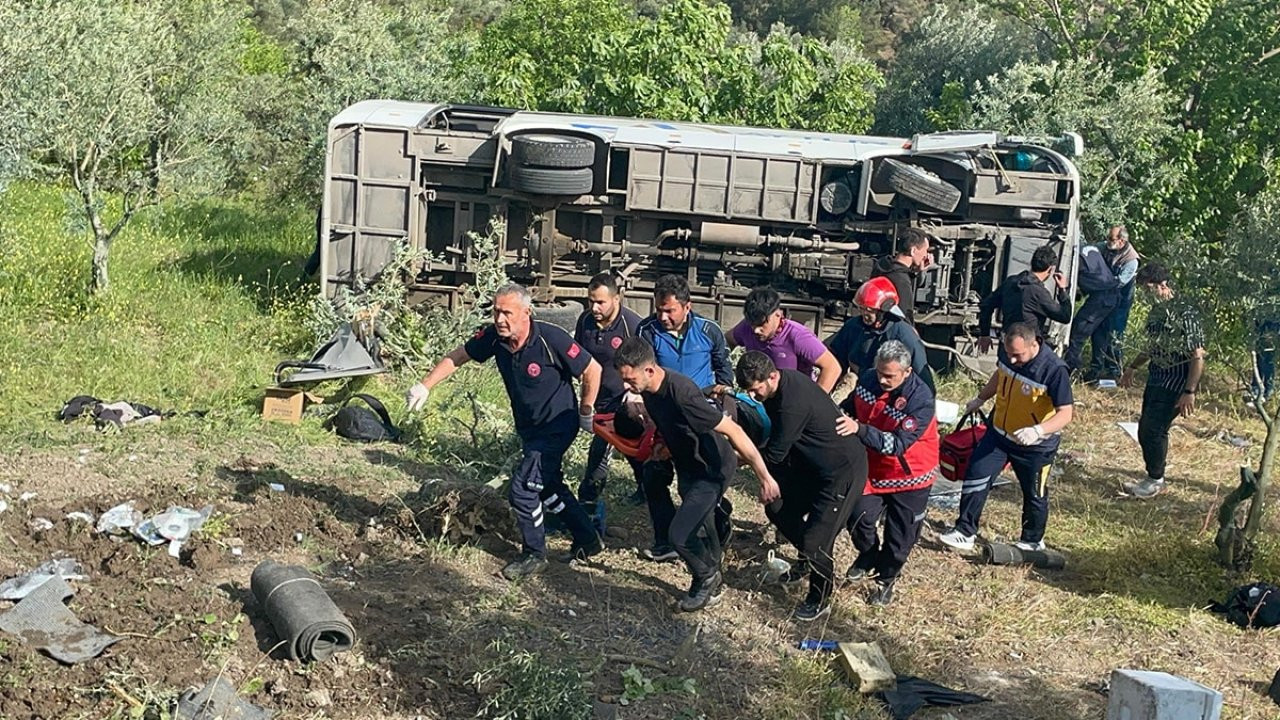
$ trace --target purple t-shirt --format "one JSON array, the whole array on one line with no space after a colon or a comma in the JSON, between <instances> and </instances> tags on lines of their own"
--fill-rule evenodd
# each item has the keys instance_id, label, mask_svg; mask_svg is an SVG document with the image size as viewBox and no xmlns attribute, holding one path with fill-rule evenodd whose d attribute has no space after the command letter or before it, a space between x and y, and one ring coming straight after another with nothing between
<instances>
[{"instance_id":1,"label":"purple t-shirt","mask_svg":"<svg viewBox=\"0 0 1280 720\"><path fill-rule=\"evenodd\" d=\"M771 358L778 369L792 369L811 376L816 362L827 350L821 340L805 326L788 318L782 318L778 332L769 340L763 342L756 337L751 326L745 319L741 321L732 329L731 334L735 344L747 350L759 350Z\"/></svg>"}]
</instances>

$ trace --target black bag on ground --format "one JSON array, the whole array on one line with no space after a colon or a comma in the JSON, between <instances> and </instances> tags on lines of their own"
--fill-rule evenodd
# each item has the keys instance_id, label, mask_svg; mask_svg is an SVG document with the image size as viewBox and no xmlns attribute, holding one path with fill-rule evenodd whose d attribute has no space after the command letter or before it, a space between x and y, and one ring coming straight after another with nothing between
<instances>
[{"instance_id":1,"label":"black bag on ground","mask_svg":"<svg viewBox=\"0 0 1280 720\"><path fill-rule=\"evenodd\" d=\"M327 421L326 426L331 428L341 437L362 442L375 442L389 440L395 442L399 440L400 432L393 423L384 405L373 396L362 393L353 395L344 402L341 408ZM349 405L351 399L361 399L369 408Z\"/></svg>"},{"instance_id":2,"label":"black bag on ground","mask_svg":"<svg viewBox=\"0 0 1280 720\"><path fill-rule=\"evenodd\" d=\"M1280 587L1268 583L1258 582L1234 588L1228 596L1225 603L1214 603L1208 608L1214 612L1224 614L1229 621L1243 628L1266 628L1280 625Z\"/></svg>"}]
</instances>

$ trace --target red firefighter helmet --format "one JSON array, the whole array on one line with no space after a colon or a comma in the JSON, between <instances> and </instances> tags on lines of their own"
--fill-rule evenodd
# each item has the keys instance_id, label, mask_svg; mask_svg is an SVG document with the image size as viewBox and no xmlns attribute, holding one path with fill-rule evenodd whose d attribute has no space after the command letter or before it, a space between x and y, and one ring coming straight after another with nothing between
<instances>
[{"instance_id":1,"label":"red firefighter helmet","mask_svg":"<svg viewBox=\"0 0 1280 720\"><path fill-rule=\"evenodd\" d=\"M881 276L870 279L860 285L854 296L854 303L860 308L890 313L900 318L905 317L899 306L899 297L893 283L889 278Z\"/></svg>"}]
</instances>

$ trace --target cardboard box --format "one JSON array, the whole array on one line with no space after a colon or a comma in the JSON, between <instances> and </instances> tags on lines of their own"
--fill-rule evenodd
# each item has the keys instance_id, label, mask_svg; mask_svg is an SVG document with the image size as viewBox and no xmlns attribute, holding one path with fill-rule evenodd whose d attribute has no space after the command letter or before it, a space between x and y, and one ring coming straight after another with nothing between
<instances>
[{"instance_id":1,"label":"cardboard box","mask_svg":"<svg viewBox=\"0 0 1280 720\"><path fill-rule=\"evenodd\" d=\"M896 687L896 675L877 643L852 643L840 642L837 647L839 662L847 677L855 689L863 695L885 690L890 690Z\"/></svg>"},{"instance_id":2,"label":"cardboard box","mask_svg":"<svg viewBox=\"0 0 1280 720\"><path fill-rule=\"evenodd\" d=\"M301 419L304 408L309 404L322 403L325 398L297 388L271 387L266 389L262 410L262 416L265 420L298 424Z\"/></svg>"}]
</instances>

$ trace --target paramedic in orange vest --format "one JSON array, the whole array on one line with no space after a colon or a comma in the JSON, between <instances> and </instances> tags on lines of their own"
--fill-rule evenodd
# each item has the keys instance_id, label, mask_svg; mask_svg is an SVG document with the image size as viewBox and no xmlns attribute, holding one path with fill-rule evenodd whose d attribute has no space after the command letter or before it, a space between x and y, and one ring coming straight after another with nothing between
<instances>
[{"instance_id":1,"label":"paramedic in orange vest","mask_svg":"<svg viewBox=\"0 0 1280 720\"><path fill-rule=\"evenodd\" d=\"M1042 550L1049 509L1047 479L1061 439L1060 433L1073 417L1073 397L1066 363L1038 339L1040 329L1032 322L1018 322L1005 329L995 372L982 391L966 405L965 415L975 411L994 396L996 402L987 424L987 431L975 448L962 483L959 516L954 529L938 537L939 541L955 550L968 551L973 549L982 510L993 482L1007 463L1012 466L1023 493L1023 504L1020 540L1014 544L1022 550Z\"/></svg>"},{"instance_id":2,"label":"paramedic in orange vest","mask_svg":"<svg viewBox=\"0 0 1280 720\"><path fill-rule=\"evenodd\" d=\"M920 377L912 371L910 350L898 340L889 340L877 349L874 367L863 372L855 389L840 407L847 414L836 422L838 435L856 435L867 449L869 469L867 483L850 516L848 527L859 555L845 577L856 582L875 576L877 586L868 599L869 604L884 607L892 602L896 580L920 534L931 489L939 465L939 438L935 413L935 395ZM876 525L883 515L884 539L877 538Z\"/></svg>"}]
</instances>

